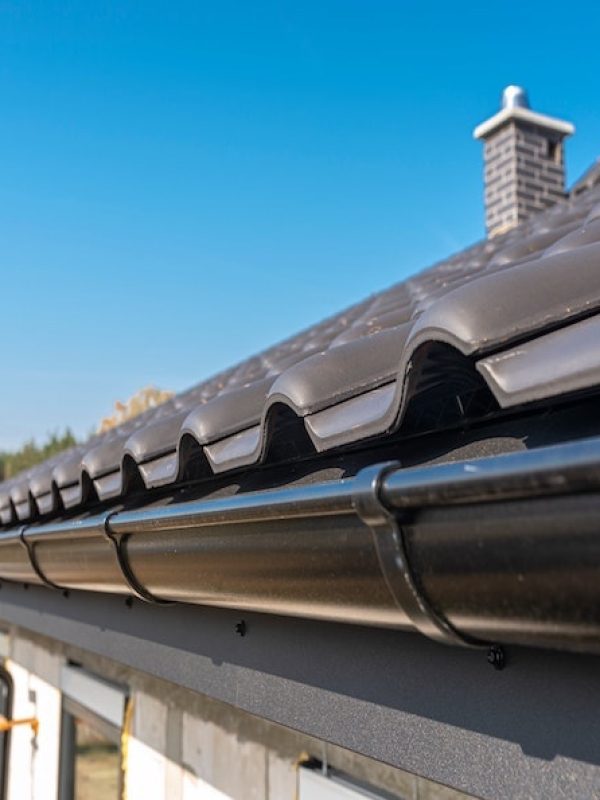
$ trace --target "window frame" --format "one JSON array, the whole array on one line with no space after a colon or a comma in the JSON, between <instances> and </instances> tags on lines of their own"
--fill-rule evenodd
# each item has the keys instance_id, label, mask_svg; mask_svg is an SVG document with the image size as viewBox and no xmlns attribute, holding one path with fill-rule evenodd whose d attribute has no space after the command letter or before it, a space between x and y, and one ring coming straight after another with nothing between
<instances>
[{"instance_id":1,"label":"window frame","mask_svg":"<svg viewBox=\"0 0 600 800\"><path fill-rule=\"evenodd\" d=\"M74 688L68 677L79 674L92 689L94 685L103 692L110 691L123 695L123 716L127 707L128 693L124 687L112 684L75 664L68 664L63 667L59 765L59 779L58 800L74 800L75 795L76 751L76 719L80 720L101 734L118 748L119 764L119 776L118 797L122 796L125 777L123 766L122 727L123 719L119 728L114 721L101 716L93 706L98 706L94 700L88 705L84 702L80 687L72 693L78 695L78 700L68 692Z\"/></svg>"}]
</instances>

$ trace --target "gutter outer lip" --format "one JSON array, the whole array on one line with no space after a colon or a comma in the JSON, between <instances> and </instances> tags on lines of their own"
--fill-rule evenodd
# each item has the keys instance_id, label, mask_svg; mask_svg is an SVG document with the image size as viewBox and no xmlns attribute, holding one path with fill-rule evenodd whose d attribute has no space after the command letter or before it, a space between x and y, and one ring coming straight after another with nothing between
<instances>
[{"instance_id":1,"label":"gutter outer lip","mask_svg":"<svg viewBox=\"0 0 600 800\"><path fill-rule=\"evenodd\" d=\"M573 442L461 462L399 470L389 473L382 483L381 496L388 508L396 510L467 503L478 503L600 490L600 436Z\"/></svg>"}]
</instances>

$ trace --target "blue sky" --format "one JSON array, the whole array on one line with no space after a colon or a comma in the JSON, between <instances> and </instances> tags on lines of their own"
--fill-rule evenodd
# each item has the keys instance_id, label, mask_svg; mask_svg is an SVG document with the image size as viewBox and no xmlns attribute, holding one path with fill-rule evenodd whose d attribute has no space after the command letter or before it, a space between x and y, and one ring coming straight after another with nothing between
<instances>
[{"instance_id":1,"label":"blue sky","mask_svg":"<svg viewBox=\"0 0 600 800\"><path fill-rule=\"evenodd\" d=\"M498 4L339 0L291 2L68 2L0 0L0 221L2 325L0 415L0 449L69 425L82 437L120 400L149 383L177 391L480 238L483 232L481 146L471 138L472 127L495 111L502 86L514 82L527 86L534 109L573 120L578 129L567 150L569 179L575 179L600 152L599 11L593 4L540 2Z\"/></svg>"}]
</instances>

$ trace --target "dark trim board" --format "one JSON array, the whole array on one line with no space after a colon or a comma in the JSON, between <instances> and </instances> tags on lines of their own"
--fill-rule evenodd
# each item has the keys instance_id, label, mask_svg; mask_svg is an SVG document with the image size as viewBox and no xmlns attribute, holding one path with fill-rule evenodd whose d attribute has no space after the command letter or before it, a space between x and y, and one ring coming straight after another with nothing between
<instances>
[{"instance_id":1,"label":"dark trim board","mask_svg":"<svg viewBox=\"0 0 600 800\"><path fill-rule=\"evenodd\" d=\"M45 588L4 583L0 595L0 619L93 652L230 704L251 713L472 794L487 798L578 798L595 796L600 783L600 659L596 657L517 648L509 649L507 669L496 671L487 663L485 653L436 644L416 634L255 614L243 614L247 635L241 636L234 630L242 615L227 610L188 606L155 606L136 601L129 608L122 598L74 591L68 597Z\"/></svg>"}]
</instances>

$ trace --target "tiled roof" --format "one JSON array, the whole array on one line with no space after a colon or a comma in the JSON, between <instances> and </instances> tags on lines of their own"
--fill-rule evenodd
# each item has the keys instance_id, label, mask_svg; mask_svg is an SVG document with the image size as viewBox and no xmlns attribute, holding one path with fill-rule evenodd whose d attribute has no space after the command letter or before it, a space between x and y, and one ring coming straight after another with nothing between
<instances>
[{"instance_id":1,"label":"tiled roof","mask_svg":"<svg viewBox=\"0 0 600 800\"><path fill-rule=\"evenodd\" d=\"M570 190L571 196L576 196L593 188L600 182L600 159L597 159L580 177L572 186Z\"/></svg>"},{"instance_id":2,"label":"tiled roof","mask_svg":"<svg viewBox=\"0 0 600 800\"><path fill-rule=\"evenodd\" d=\"M600 187L595 187L556 206L505 235L483 241L196 386L132 420L0 485L0 519L4 525L85 505L91 499L109 500L130 491L174 484L188 477L220 473L293 454L296 447L322 452L412 427L421 415L432 412L426 426L442 425L448 405L455 415L476 416L490 406L478 406L483 392L496 407L507 408L588 388L600 382L600 298Z\"/></svg>"}]
</instances>

